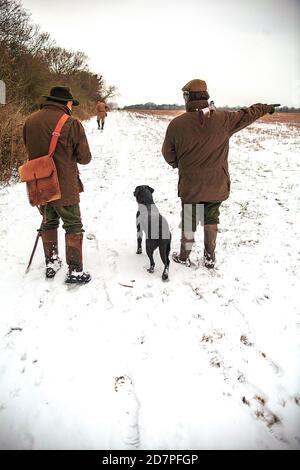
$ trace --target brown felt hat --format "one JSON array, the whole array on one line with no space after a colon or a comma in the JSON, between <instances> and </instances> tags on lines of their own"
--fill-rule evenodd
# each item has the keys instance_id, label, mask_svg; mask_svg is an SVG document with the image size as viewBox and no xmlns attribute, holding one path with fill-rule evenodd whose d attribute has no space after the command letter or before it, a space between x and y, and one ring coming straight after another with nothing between
<instances>
[{"instance_id":1,"label":"brown felt hat","mask_svg":"<svg viewBox=\"0 0 300 470\"><path fill-rule=\"evenodd\" d=\"M207 92L207 85L205 81L198 79L194 79L190 81L182 88L182 91L195 92Z\"/></svg>"},{"instance_id":2,"label":"brown felt hat","mask_svg":"<svg viewBox=\"0 0 300 470\"><path fill-rule=\"evenodd\" d=\"M61 86L56 86L51 89L50 94L51 95L43 95L43 97L50 101L53 101L67 103L68 101L72 101L74 106L78 106L79 105L79 101L73 98L71 91L69 87Z\"/></svg>"}]
</instances>

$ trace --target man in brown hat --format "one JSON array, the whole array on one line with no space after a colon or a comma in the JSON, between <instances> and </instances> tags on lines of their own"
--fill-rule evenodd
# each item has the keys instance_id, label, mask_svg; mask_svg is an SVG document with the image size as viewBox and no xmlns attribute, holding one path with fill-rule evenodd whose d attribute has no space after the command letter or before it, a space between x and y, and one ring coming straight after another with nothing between
<instances>
[{"instance_id":1,"label":"man in brown hat","mask_svg":"<svg viewBox=\"0 0 300 470\"><path fill-rule=\"evenodd\" d=\"M228 168L229 139L235 133L246 127L265 114L274 112L274 105L260 104L255 104L248 108L245 107L236 112L222 111L215 110L208 102L209 97L206 82L202 80L196 79L187 83L182 89L186 108L186 112L172 120L168 126L162 149L163 155L168 164L174 168L178 168L179 175L178 192L182 202L181 243L180 253L173 253L174 262L190 265L189 257L194 241L194 234L201 218L204 225L204 263L207 268L213 268L215 264L215 252L217 233L217 228L219 221L219 211L221 203L229 197L230 189L230 178Z\"/></svg>"},{"instance_id":2,"label":"man in brown hat","mask_svg":"<svg viewBox=\"0 0 300 470\"><path fill-rule=\"evenodd\" d=\"M43 155L47 155L52 134L60 118L65 114L69 116L61 131L54 155L54 160L57 170L61 193L61 199L49 203L39 208L44 218L41 228L41 235L44 249L46 265L46 278L53 278L61 265L61 261L58 255L58 240L57 231L61 218L65 230L66 260L69 268L65 283L72 284L83 284L89 282L91 278L90 274L83 271L82 251L83 235L83 227L81 218L79 202L80 202L79 193L83 191L83 186L79 177L78 164L88 164L92 158L84 129L80 121L71 116L72 106L76 106L80 103L74 99L69 88L58 86L51 89L50 95L43 96L47 100L41 105L41 109L33 114L26 120L23 131L24 141L30 161Z\"/></svg>"}]
</instances>

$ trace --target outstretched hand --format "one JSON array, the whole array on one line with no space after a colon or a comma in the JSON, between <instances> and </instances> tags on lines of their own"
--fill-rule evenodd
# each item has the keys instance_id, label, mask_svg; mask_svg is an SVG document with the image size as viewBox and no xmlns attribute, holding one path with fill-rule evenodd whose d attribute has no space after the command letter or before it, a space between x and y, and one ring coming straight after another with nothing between
<instances>
[{"instance_id":1,"label":"outstretched hand","mask_svg":"<svg viewBox=\"0 0 300 470\"><path fill-rule=\"evenodd\" d=\"M281 106L280 104L270 104L271 107L272 105L272 109L269 113L269 114L273 114L274 113L276 109L274 108Z\"/></svg>"}]
</instances>

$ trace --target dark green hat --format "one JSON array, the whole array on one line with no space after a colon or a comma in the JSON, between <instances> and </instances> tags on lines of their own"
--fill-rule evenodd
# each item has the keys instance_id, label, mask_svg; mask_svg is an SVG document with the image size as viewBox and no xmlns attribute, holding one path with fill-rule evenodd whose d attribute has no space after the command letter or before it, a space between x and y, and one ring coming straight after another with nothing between
<instances>
[{"instance_id":1,"label":"dark green hat","mask_svg":"<svg viewBox=\"0 0 300 470\"><path fill-rule=\"evenodd\" d=\"M67 103L68 101L72 101L74 106L78 106L79 104L78 100L74 99L72 95L71 91L69 87L60 86L56 86L51 89L49 97L48 95L43 95L44 98L51 101L55 101Z\"/></svg>"}]
</instances>

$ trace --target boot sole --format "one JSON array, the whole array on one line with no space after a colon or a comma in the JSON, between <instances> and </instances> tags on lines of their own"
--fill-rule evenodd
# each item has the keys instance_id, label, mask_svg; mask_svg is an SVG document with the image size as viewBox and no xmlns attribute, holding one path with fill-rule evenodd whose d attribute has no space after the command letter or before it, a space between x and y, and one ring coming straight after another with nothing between
<instances>
[{"instance_id":1,"label":"boot sole","mask_svg":"<svg viewBox=\"0 0 300 470\"><path fill-rule=\"evenodd\" d=\"M66 279L65 282L66 284L73 285L83 285L89 283L91 281L92 277L88 278L90 279L80 281L73 279L75 280L70 279Z\"/></svg>"},{"instance_id":2,"label":"boot sole","mask_svg":"<svg viewBox=\"0 0 300 470\"><path fill-rule=\"evenodd\" d=\"M52 271L47 273L47 270L46 270L45 278L48 279L52 279L56 276L57 272L61 269L61 265L56 271L53 269L51 268L50 267L51 270ZM49 268L47 268L48 270Z\"/></svg>"},{"instance_id":3,"label":"boot sole","mask_svg":"<svg viewBox=\"0 0 300 470\"><path fill-rule=\"evenodd\" d=\"M192 265L192 263L189 258L187 262L187 260L185 261L180 260L172 255L172 260L177 264L190 268Z\"/></svg>"}]
</instances>

